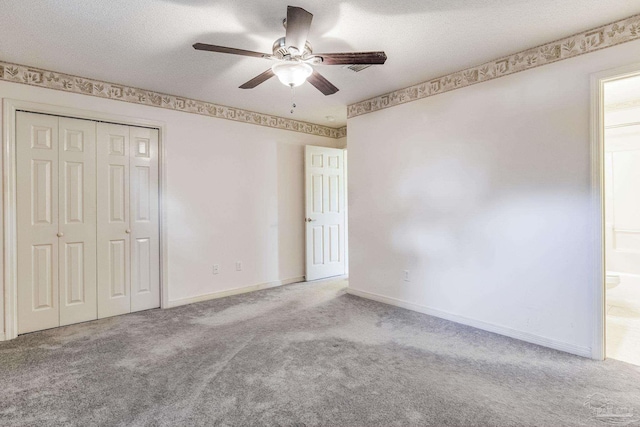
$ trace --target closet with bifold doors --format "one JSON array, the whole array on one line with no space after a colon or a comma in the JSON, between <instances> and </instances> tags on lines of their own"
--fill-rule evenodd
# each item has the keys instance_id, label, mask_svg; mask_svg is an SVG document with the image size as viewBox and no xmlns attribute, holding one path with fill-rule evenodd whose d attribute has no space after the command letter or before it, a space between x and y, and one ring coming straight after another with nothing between
<instances>
[{"instance_id":1,"label":"closet with bifold doors","mask_svg":"<svg viewBox=\"0 0 640 427\"><path fill-rule=\"evenodd\" d=\"M153 129L18 111L16 115L17 212L18 334L159 307L160 303L159 191L158 130Z\"/></svg>"}]
</instances>

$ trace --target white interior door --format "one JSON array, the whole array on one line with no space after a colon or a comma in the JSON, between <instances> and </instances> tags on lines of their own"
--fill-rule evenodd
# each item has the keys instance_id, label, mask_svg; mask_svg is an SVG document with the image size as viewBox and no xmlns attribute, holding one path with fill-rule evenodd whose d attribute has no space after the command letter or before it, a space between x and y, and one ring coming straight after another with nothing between
<instances>
[{"instance_id":1,"label":"white interior door","mask_svg":"<svg viewBox=\"0 0 640 427\"><path fill-rule=\"evenodd\" d=\"M96 122L60 117L59 122L58 178L59 188L59 218L58 237L60 320L60 326L91 320L97 318L96 296L96 136Z\"/></svg>"},{"instance_id":2,"label":"white interior door","mask_svg":"<svg viewBox=\"0 0 640 427\"><path fill-rule=\"evenodd\" d=\"M17 219L18 319L18 334L59 326L58 255L58 117L20 112L16 116L17 204Z\"/></svg>"},{"instance_id":3,"label":"white interior door","mask_svg":"<svg viewBox=\"0 0 640 427\"><path fill-rule=\"evenodd\" d=\"M154 129L130 127L130 162L131 182L130 207L131 229L131 311L137 311L160 307L159 222L159 205L158 130Z\"/></svg>"},{"instance_id":4,"label":"white interior door","mask_svg":"<svg viewBox=\"0 0 640 427\"><path fill-rule=\"evenodd\" d=\"M130 163L129 154L130 134L128 126L104 123L97 123L97 156L98 160L97 175L97 195L98 217L97 231L98 281L98 317L102 318L131 312L130 259L130 179L129 175Z\"/></svg>"},{"instance_id":5,"label":"white interior door","mask_svg":"<svg viewBox=\"0 0 640 427\"><path fill-rule=\"evenodd\" d=\"M305 180L306 216L305 220L306 236L306 281L314 280L345 274L345 206L344 163L343 150L312 146L305 146Z\"/></svg>"}]
</instances>

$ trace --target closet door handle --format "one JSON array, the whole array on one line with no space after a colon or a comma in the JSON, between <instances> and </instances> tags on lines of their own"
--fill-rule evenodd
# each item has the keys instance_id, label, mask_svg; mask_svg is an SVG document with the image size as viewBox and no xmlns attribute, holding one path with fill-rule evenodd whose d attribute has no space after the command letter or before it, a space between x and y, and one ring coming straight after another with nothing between
<instances>
[{"instance_id":1,"label":"closet door handle","mask_svg":"<svg viewBox=\"0 0 640 427\"><path fill-rule=\"evenodd\" d=\"M57 234L57 238L58 237L60 238L64 236L64 233L60 232L58 232Z\"/></svg>"},{"instance_id":2,"label":"closet door handle","mask_svg":"<svg viewBox=\"0 0 640 427\"><path fill-rule=\"evenodd\" d=\"M131 231L130 229L126 229L125 231L128 235L129 233L130 235Z\"/></svg>"}]
</instances>

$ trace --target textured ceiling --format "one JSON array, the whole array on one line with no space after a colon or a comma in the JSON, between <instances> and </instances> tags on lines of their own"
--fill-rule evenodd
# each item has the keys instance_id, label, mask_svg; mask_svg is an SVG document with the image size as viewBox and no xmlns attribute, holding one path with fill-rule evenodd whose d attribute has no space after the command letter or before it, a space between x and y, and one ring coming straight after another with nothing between
<instances>
[{"instance_id":1,"label":"textured ceiling","mask_svg":"<svg viewBox=\"0 0 640 427\"><path fill-rule=\"evenodd\" d=\"M346 124L346 105L560 38L640 12L640 0L436 0L392 1L352 0L348 1L272 0L213 1L207 0L0 0L0 59L8 61L261 112L337 127ZM338 66L322 66L317 69L341 90L337 94L326 97L308 84L296 89L297 112L289 114L290 91L274 78L252 90L240 90L238 86L268 68L271 62L260 59L196 51L190 47L195 41L268 52L274 40L284 35L282 24L287 4L303 7L314 14L309 40L316 52L385 50L388 56L387 64L355 73ZM327 116L336 117L334 122L327 121Z\"/></svg>"}]
</instances>

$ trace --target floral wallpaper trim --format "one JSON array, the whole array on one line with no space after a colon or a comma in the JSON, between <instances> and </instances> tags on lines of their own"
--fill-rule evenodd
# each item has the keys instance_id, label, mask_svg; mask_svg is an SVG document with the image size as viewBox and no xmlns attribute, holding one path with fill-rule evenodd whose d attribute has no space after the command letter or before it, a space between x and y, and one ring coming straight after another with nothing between
<instances>
[{"instance_id":1,"label":"floral wallpaper trim","mask_svg":"<svg viewBox=\"0 0 640 427\"><path fill-rule=\"evenodd\" d=\"M609 24L536 47L474 67L457 72L359 102L348 105L347 116L350 118L457 89L530 69L606 48L627 42L640 39L640 15L635 15Z\"/></svg>"},{"instance_id":2,"label":"floral wallpaper trim","mask_svg":"<svg viewBox=\"0 0 640 427\"><path fill-rule=\"evenodd\" d=\"M346 135L346 127L340 128L334 128L286 118L265 114L167 94L116 84L20 65L0 61L0 80L74 93L93 96L196 114L285 130L332 138L340 138Z\"/></svg>"}]
</instances>

